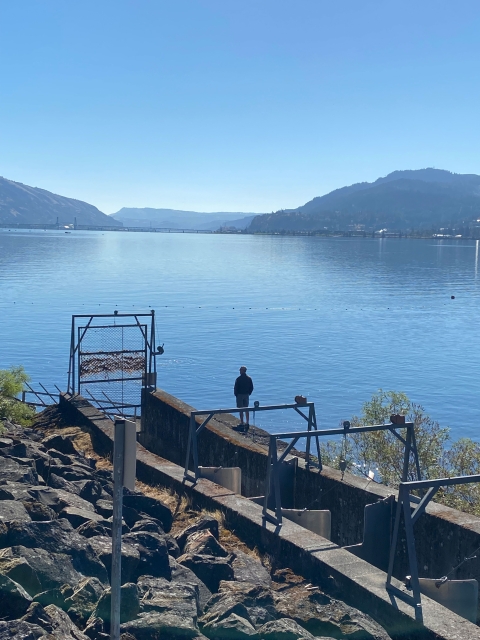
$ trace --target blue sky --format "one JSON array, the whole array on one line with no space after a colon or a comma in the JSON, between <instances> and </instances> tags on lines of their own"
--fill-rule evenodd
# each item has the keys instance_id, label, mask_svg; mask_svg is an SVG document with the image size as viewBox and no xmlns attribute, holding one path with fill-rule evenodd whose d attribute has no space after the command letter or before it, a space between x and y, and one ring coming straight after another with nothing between
<instances>
[{"instance_id":1,"label":"blue sky","mask_svg":"<svg viewBox=\"0 0 480 640\"><path fill-rule=\"evenodd\" d=\"M243 211L262 212L298 206L337 187L386 175L392 170L433 166L461 173L480 173L480 1L456 0L150 0L3 0L0 4L0 176L87 201L109 214L123 207L160 207L206 211Z\"/></svg>"}]
</instances>

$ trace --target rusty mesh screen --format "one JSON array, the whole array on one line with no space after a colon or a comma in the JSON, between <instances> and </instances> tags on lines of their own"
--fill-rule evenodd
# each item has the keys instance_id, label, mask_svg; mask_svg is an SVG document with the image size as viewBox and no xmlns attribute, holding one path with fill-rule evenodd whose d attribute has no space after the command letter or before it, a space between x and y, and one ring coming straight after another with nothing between
<instances>
[{"instance_id":1,"label":"rusty mesh screen","mask_svg":"<svg viewBox=\"0 0 480 640\"><path fill-rule=\"evenodd\" d=\"M140 405L141 395L142 377L146 371L146 342L147 328L145 324L140 326L136 325L99 326L89 327L79 327L78 334L80 345L78 363L78 380L79 392L89 400L91 394L99 401L107 402L106 396L119 407L129 404Z\"/></svg>"}]
</instances>

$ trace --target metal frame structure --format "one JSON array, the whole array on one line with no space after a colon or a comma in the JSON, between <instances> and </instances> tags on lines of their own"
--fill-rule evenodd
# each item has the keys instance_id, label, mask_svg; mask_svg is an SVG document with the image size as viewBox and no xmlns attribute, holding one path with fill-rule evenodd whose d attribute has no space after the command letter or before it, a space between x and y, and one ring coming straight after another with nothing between
<instances>
[{"instance_id":1,"label":"metal frame structure","mask_svg":"<svg viewBox=\"0 0 480 640\"><path fill-rule=\"evenodd\" d=\"M413 527L420 516L424 513L427 506L437 492L441 487L480 482L480 475L446 478L405 482L400 482L395 521L391 544L386 586L388 591L414 607L416 620L422 622L423 618L415 541ZM412 595L401 590L392 584L392 576L396 550L398 543L400 518L403 511L405 528ZM421 498L410 493L413 490L428 490ZM412 502L414 506L412 512Z\"/></svg>"},{"instance_id":2,"label":"metal frame structure","mask_svg":"<svg viewBox=\"0 0 480 640\"><path fill-rule=\"evenodd\" d=\"M73 395L80 394L85 389L91 400L103 411L108 415L115 414L130 417L125 411L132 410L135 418L142 402L135 403L114 400L102 390L103 399L93 394L86 386L104 383L113 383L140 382L142 386L151 387L156 386L155 310L148 313L123 313L115 312L111 314L84 314L72 316L70 353L68 377L68 392ZM138 328L141 335L142 349L117 349L98 351L82 351L82 343L89 330L93 329L108 330L114 327L120 329ZM82 358L93 358L105 363L106 377L85 379L86 374L82 374ZM142 361L142 366L137 369L141 374L126 376L123 366L125 358L135 358ZM110 360L110 371L119 371L121 376L109 377L107 366Z\"/></svg>"},{"instance_id":3,"label":"metal frame structure","mask_svg":"<svg viewBox=\"0 0 480 640\"><path fill-rule=\"evenodd\" d=\"M184 476L184 480L197 481L199 477L198 446L198 436L206 426L213 416L220 414L232 414L249 411L253 413L261 411L269 411L276 410L293 409L305 419L309 422L309 433L313 424L316 430L316 419L313 401L302 405L294 404L258 406L238 408L192 411L190 414L189 431ZM192 454L193 458L194 478L189 473L190 459ZM205 420L198 426L196 426L196 416L207 416ZM309 407L309 418L300 409L304 407Z\"/></svg>"},{"instance_id":4,"label":"metal frame structure","mask_svg":"<svg viewBox=\"0 0 480 640\"><path fill-rule=\"evenodd\" d=\"M402 482L407 481L411 453L413 455L417 477L421 481L421 473L414 429L414 423L371 425L356 427L351 427L347 421L342 428L317 430L315 419L314 424L314 430L312 431L309 424L309 430L304 432L298 432L270 434L266 486L263 511L264 518L278 526L282 524L282 512L279 470L279 466L299 439L303 437L307 438L306 462L308 467L312 464L310 460L310 441L313 436L316 440L318 459L318 467L321 472L323 468L321 460L319 441L320 437L336 435L341 435L345 436L354 434L389 430L404 446L404 459L402 473ZM270 515L266 509L270 498L272 483L275 499L275 516ZM284 440L291 439L290 443L278 459L277 440ZM406 428L406 437L404 438L397 432L396 428Z\"/></svg>"}]
</instances>

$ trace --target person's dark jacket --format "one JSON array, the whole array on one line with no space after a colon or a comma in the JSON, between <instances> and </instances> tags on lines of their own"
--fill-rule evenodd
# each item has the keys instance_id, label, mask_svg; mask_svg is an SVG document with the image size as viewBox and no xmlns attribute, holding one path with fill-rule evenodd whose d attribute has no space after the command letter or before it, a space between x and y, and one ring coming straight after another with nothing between
<instances>
[{"instance_id":1,"label":"person's dark jacket","mask_svg":"<svg viewBox=\"0 0 480 640\"><path fill-rule=\"evenodd\" d=\"M234 389L234 396L246 394L250 396L253 391L253 383L251 378L246 374L242 374L236 378Z\"/></svg>"}]
</instances>

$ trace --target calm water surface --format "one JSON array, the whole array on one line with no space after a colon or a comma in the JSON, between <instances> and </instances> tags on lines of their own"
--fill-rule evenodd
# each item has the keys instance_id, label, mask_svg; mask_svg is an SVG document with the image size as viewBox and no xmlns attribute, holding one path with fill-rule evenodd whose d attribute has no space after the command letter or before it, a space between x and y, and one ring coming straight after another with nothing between
<instances>
[{"instance_id":1,"label":"calm water surface","mask_svg":"<svg viewBox=\"0 0 480 640\"><path fill-rule=\"evenodd\" d=\"M122 311L157 310L157 343L165 343L165 355L157 360L159 367L158 386L201 409L233 406L232 386L241 364L246 364L255 384L254 398L263 404L291 402L297 393L315 401L320 425L333 426L357 412L377 388L403 390L457 437L468 436L478 439L480 418L478 364L480 356L478 242L282 237L96 232L0 231L0 368L22 363L35 382L66 388L71 314ZM258 415L256 423L270 430L305 427L287 413Z\"/></svg>"}]
</instances>

